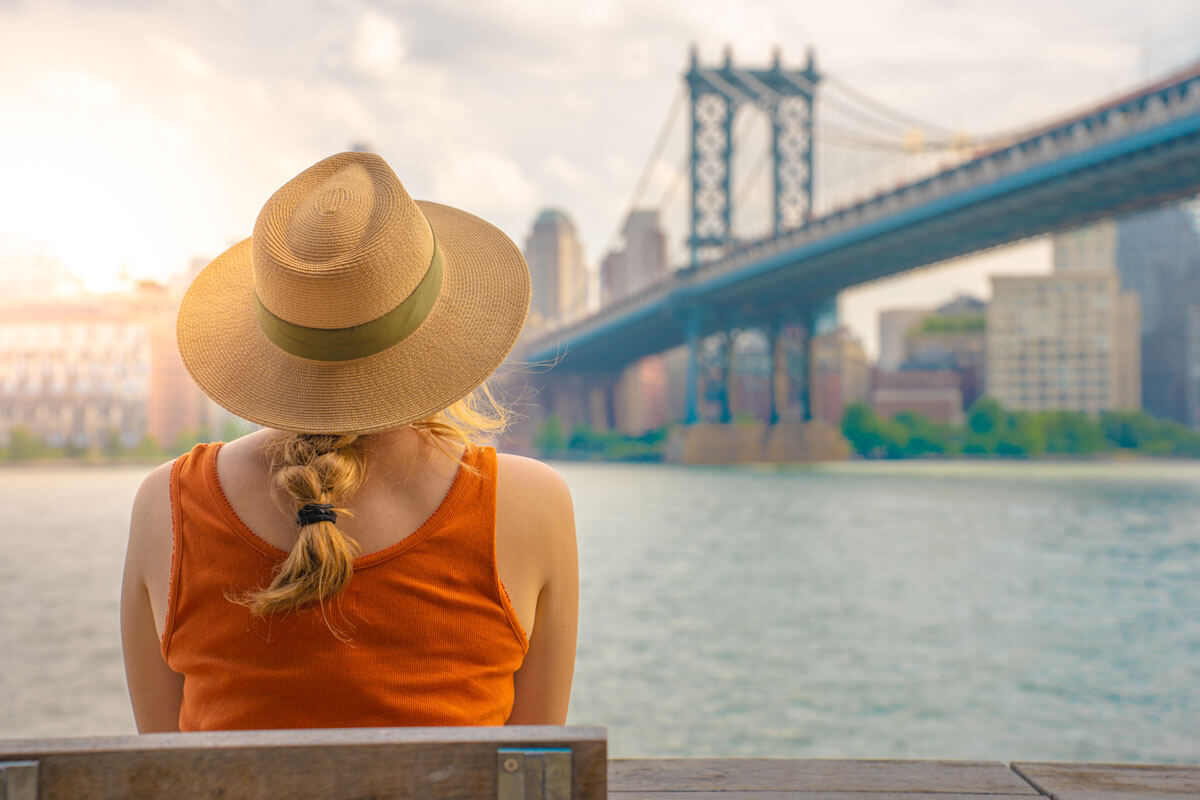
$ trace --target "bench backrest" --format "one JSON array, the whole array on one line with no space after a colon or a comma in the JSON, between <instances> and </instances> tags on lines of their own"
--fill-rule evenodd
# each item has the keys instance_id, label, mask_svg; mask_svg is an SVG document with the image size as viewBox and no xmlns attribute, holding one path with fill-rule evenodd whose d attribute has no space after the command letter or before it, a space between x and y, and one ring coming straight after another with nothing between
<instances>
[{"instance_id":1,"label":"bench backrest","mask_svg":"<svg viewBox=\"0 0 1200 800\"><path fill-rule=\"evenodd\" d=\"M285 798L415 798L431 800L606 800L607 738L603 728L520 726L508 728L390 728L163 734L124 737L34 740L0 740L0 800L56 800L60 798L243 798L247 800Z\"/></svg>"}]
</instances>

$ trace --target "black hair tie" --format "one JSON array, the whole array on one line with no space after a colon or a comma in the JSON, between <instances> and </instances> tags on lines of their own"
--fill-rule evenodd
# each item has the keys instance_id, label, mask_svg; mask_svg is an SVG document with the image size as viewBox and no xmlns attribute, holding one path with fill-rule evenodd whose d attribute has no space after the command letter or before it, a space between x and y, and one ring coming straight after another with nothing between
<instances>
[{"instance_id":1,"label":"black hair tie","mask_svg":"<svg viewBox=\"0 0 1200 800\"><path fill-rule=\"evenodd\" d=\"M309 503L298 509L296 520L297 525L302 527L324 521L335 523L337 519L337 515L332 504L316 503Z\"/></svg>"}]
</instances>

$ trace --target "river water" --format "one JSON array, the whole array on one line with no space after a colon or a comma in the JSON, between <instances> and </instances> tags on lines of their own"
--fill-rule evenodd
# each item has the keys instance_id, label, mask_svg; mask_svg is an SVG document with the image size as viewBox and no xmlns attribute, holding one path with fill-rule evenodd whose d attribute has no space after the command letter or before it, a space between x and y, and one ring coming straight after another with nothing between
<instances>
[{"instance_id":1,"label":"river water","mask_svg":"<svg viewBox=\"0 0 1200 800\"><path fill-rule=\"evenodd\" d=\"M691 468L662 465L559 464L575 496L581 551L580 647L570 723L608 726L611 756L750 756L1036 760L1153 761L1200 764L1200 465L1192 463L920 463L848 463L805 468ZM37 467L0 470L0 709L0 738L132 733L120 659L117 601L129 503L146 468Z\"/></svg>"}]
</instances>

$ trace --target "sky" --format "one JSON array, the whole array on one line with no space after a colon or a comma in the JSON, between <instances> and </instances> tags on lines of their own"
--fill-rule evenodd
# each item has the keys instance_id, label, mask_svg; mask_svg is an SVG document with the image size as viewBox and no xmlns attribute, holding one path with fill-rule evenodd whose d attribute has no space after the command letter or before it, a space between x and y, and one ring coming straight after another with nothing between
<instances>
[{"instance_id":1,"label":"sky","mask_svg":"<svg viewBox=\"0 0 1200 800\"><path fill-rule=\"evenodd\" d=\"M590 0L586 3L515 0L183 2L136 0L0 0L0 255L9 266L31 252L56 259L90 288L111 289L122 277L163 279L249 235L259 208L276 188L315 161L362 141L387 158L413 196L453 204L485 217L522 245L538 210L558 206L576 220L589 264L596 265L613 239L686 68L689 46L695 43L704 62L716 62L727 44L740 65L765 65L778 46L786 64L800 65L811 46L822 71L893 108L975 136L1022 128L1052 118L1200 58L1200 4L1192 0L1060 0L881 0L822 3L793 0ZM1045 271L1049 248L1037 241L846 293L841 315L873 348L873 316L880 306L932 305L962 290L985 294L989 272ZM652 173L657 184L669 184L684 143L681 123ZM668 231L677 244L687 231Z\"/></svg>"}]
</instances>

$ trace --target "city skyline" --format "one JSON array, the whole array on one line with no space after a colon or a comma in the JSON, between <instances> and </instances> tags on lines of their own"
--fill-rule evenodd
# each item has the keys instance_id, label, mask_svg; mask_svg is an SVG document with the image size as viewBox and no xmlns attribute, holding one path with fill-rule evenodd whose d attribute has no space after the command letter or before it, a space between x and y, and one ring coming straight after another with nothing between
<instances>
[{"instance_id":1,"label":"city skyline","mask_svg":"<svg viewBox=\"0 0 1200 800\"><path fill-rule=\"evenodd\" d=\"M542 3L396 6L355 1L334 9L287 9L288 33L278 25L284 5L184 7L11 2L0 4L1 101L14 123L0 135L0 165L20 189L1 201L0 256L45 248L88 286L110 288L121 274L162 280L247 235L270 188L327 153L363 140L389 158L414 195L468 206L521 242L540 207L562 205L578 223L587 263L594 269L613 242L651 141L679 84L690 42L710 61L728 44L740 61L766 63L777 44L788 63L801 63L806 47L815 47L820 68L893 107L976 135L1023 127L1080 106L1196 57L1200 10L1179 1L1146 8L1127 2L977 9L949 3L865 3L858 10L814 9L799 21L782 2L662 4L651 13L631 3L609 3L576 14ZM928 303L985 286L989 272L1047 270L1046 248L1035 241L1024 254L1005 250L988 254L999 266L928 272L848 293L842 308L848 322L871 348L873 309L919 290ZM685 232L670 229L673 248Z\"/></svg>"}]
</instances>

